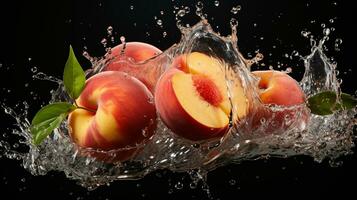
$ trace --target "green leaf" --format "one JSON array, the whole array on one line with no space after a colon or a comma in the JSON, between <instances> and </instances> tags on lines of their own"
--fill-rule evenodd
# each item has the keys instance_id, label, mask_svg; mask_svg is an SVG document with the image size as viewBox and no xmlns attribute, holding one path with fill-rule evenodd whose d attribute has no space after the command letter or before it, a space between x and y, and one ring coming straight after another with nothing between
<instances>
[{"instance_id":1,"label":"green leaf","mask_svg":"<svg viewBox=\"0 0 357 200\"><path fill-rule=\"evenodd\" d=\"M32 121L31 125L30 130L33 136L33 141L35 145L39 145L47 136L51 134L54 129L60 126L61 122L66 118L68 114L76 108L75 106L69 103L63 102L57 102L59 103L54 103L46 106L40 109L36 114Z\"/></svg>"},{"instance_id":2,"label":"green leaf","mask_svg":"<svg viewBox=\"0 0 357 200\"><path fill-rule=\"evenodd\" d=\"M65 66L63 80L65 88L68 93L73 99L77 99L81 93L84 88L85 84L85 74L74 53L74 52L71 45L70 48L69 55Z\"/></svg>"},{"instance_id":3,"label":"green leaf","mask_svg":"<svg viewBox=\"0 0 357 200\"><path fill-rule=\"evenodd\" d=\"M340 102L337 102L337 94L334 92L330 91L327 91L316 94L308 99L308 105L311 111L311 113L318 115L326 115L333 114L333 112L339 110L343 109L345 110L355 108L357 104L357 99L356 99L352 96L348 94L344 93L341 94Z\"/></svg>"}]
</instances>

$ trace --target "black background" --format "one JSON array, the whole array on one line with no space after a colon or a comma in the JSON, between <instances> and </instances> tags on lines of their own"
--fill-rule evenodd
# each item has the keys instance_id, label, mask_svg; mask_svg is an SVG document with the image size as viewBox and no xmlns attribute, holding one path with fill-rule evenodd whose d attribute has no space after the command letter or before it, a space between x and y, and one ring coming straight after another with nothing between
<instances>
[{"instance_id":1,"label":"black background","mask_svg":"<svg viewBox=\"0 0 357 200\"><path fill-rule=\"evenodd\" d=\"M16 1L12 3L1 3L1 52L0 63L1 101L12 107L25 100L30 104L30 119L39 107L49 100L49 91L57 86L45 81L33 80L31 68L35 67L42 72L60 79L68 52L68 47L71 43L77 55L81 54L85 45L92 56L102 56L105 50L100 42L106 35L106 30L109 25L114 26L116 45L123 34L128 41L140 41L152 44L163 50L180 40L180 33L175 24L173 6L191 6L191 13L183 19L192 25L200 19L193 14L195 1L113 1L68 1ZM329 49L328 55L333 57L338 63L339 77L343 79L343 90L349 93L354 93L356 89L354 77L354 45L356 40L352 28L355 9L349 1L286 1L282 0L264 1L253 0L247 1L221 1L219 7L215 7L212 1L203 1L205 5L204 12L208 14L210 23L223 35L230 34L229 19L235 16L239 21L239 48L246 57L258 50L265 55L264 64L276 67L279 61L283 70L287 65L293 68L293 76L299 80L303 73L302 61L296 58L291 60L284 57L285 53L291 54L292 50L297 50L303 55L308 55L311 47L307 39L300 35L301 30L309 30L318 38L322 37L322 23L335 28L327 45ZM242 164L223 167L209 173L208 182L213 197L221 199L236 199L244 195L254 196L258 195L287 198L299 196L306 197L336 194L342 196L354 193L356 182L356 154L341 157L344 165L332 168L327 161L315 163L312 158L301 156L285 159L274 159L242 162ZM36 177L32 176L20 166L21 162L0 158L0 183L1 199L10 199L21 196L43 199L160 199L207 199L207 194L201 190L189 188L189 179L183 174L174 174L165 170L159 177L155 172L138 181L118 181L90 192L65 177L62 173L52 172L45 176ZM1 133L9 133L14 121L0 111L1 121ZM341 51L335 51L333 47L335 38L342 38ZM230 8L240 3L242 9L237 16L230 13ZM84 67L88 68L91 64L81 56L77 56ZM184 183L184 188L179 190L173 186L179 181ZM163 29L156 24L155 16L163 20ZM162 32L167 31L167 36L163 39ZM334 19L334 24L329 23L329 19ZM258 67L263 70L268 67ZM164 15L159 14L164 10Z\"/></svg>"}]
</instances>

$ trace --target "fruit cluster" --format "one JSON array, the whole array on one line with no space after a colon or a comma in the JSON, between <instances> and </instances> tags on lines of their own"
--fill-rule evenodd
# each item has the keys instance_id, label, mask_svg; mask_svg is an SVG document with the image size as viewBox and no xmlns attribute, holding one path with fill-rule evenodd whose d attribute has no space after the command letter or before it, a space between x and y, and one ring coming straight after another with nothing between
<instances>
[{"instance_id":1,"label":"fruit cluster","mask_svg":"<svg viewBox=\"0 0 357 200\"><path fill-rule=\"evenodd\" d=\"M81 147L98 149L107 151L129 147L130 148L117 155L116 160L122 161L132 157L138 149L137 144L145 144L154 135L159 117L164 123L177 137L197 143L219 139L225 136L230 131L230 124L238 124L248 118L252 128L260 128L261 118L267 119L271 118L270 123L284 127L284 117L293 114L293 110L283 110L272 118L272 112L258 107L253 109L253 102L250 102L239 76L234 76L233 81L228 88L223 64L219 60L199 52L193 52L176 56L168 67L158 80L154 80L147 74L141 73L142 69L134 64L151 58L161 53L159 49L148 44L133 42L125 43L125 52L123 44L115 47L107 57L110 61L101 72L88 79L82 93L76 100L76 105L86 109L77 109L70 113L69 118L70 135L73 141ZM252 76L259 80L256 90L260 98L259 102L263 105L269 104L287 107L305 104L305 95L297 82L287 74L279 71L268 70L252 72ZM265 134L274 134L274 127L268 124L264 130ZM124 62L122 58L128 59L132 62ZM303 118L308 119L307 113ZM96 157L100 155L91 155Z\"/></svg>"}]
</instances>

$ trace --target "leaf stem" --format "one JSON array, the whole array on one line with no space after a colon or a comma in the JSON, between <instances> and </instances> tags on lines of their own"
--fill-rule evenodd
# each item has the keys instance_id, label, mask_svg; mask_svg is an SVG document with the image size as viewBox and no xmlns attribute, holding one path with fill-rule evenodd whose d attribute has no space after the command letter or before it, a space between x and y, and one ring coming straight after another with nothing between
<instances>
[{"instance_id":1,"label":"leaf stem","mask_svg":"<svg viewBox=\"0 0 357 200\"><path fill-rule=\"evenodd\" d=\"M91 112L95 114L97 112L94 110L90 109L76 105L77 109L81 109Z\"/></svg>"}]
</instances>

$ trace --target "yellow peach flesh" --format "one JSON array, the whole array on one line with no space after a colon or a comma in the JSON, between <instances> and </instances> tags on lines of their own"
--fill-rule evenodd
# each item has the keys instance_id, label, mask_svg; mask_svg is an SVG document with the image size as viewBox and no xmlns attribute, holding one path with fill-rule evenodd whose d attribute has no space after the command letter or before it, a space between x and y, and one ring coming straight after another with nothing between
<instances>
[{"instance_id":1,"label":"yellow peach flesh","mask_svg":"<svg viewBox=\"0 0 357 200\"><path fill-rule=\"evenodd\" d=\"M229 120L226 113L219 107L214 106L202 99L195 87L192 79L192 75L183 73L176 73L172 78L172 85L176 96L180 104L186 112L190 114L191 117L205 126L215 128L219 128L223 127L227 125Z\"/></svg>"}]
</instances>

